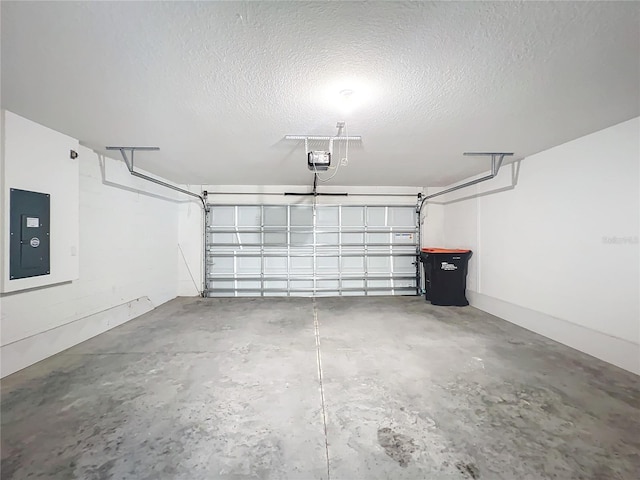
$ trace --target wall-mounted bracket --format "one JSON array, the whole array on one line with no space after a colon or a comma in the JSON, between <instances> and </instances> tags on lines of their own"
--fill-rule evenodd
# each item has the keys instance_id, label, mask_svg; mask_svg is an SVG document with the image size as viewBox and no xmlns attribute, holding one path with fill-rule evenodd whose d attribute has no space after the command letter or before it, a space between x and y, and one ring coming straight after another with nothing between
<instances>
[{"instance_id":1,"label":"wall-mounted bracket","mask_svg":"<svg viewBox=\"0 0 640 480\"><path fill-rule=\"evenodd\" d=\"M462 154L465 156L491 156L491 171L493 176L496 176L503 162L505 156L512 156L513 154L512 152L506 153L508 152L466 152Z\"/></svg>"},{"instance_id":2,"label":"wall-mounted bracket","mask_svg":"<svg viewBox=\"0 0 640 480\"><path fill-rule=\"evenodd\" d=\"M106 150L116 150L120 152L127 167L131 175L182 193L199 199L202 203L205 212L208 210L205 198L201 195L165 182L135 171L134 166L134 151L156 151L160 150L159 147L110 146L106 146ZM130 154L130 159L127 155L127 150Z\"/></svg>"},{"instance_id":3,"label":"wall-mounted bracket","mask_svg":"<svg viewBox=\"0 0 640 480\"><path fill-rule=\"evenodd\" d=\"M430 199L477 184L496 177L502 165L505 156L513 156L514 152L466 152L462 154L468 156L491 156L491 173L485 176L450 188L427 196L423 197L418 211L421 212L426 202Z\"/></svg>"}]
</instances>

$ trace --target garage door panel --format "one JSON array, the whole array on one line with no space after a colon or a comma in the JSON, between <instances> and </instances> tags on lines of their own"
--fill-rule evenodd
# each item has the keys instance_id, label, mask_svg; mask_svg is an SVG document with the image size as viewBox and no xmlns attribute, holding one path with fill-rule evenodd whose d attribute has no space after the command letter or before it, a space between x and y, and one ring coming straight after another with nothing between
<instances>
[{"instance_id":1,"label":"garage door panel","mask_svg":"<svg viewBox=\"0 0 640 480\"><path fill-rule=\"evenodd\" d=\"M265 275L270 274L286 274L288 266L288 260L286 256L279 257L268 257L264 258L264 271Z\"/></svg>"},{"instance_id":2,"label":"garage door panel","mask_svg":"<svg viewBox=\"0 0 640 480\"><path fill-rule=\"evenodd\" d=\"M415 213L409 209L396 207L388 207L388 216L387 225L397 227L411 225L415 223Z\"/></svg>"},{"instance_id":3,"label":"garage door panel","mask_svg":"<svg viewBox=\"0 0 640 480\"><path fill-rule=\"evenodd\" d=\"M250 290L256 290L260 291L261 287L262 287L261 282L262 281L256 280L237 280L236 283L238 289L243 291Z\"/></svg>"},{"instance_id":4,"label":"garage door panel","mask_svg":"<svg viewBox=\"0 0 640 480\"><path fill-rule=\"evenodd\" d=\"M291 271L300 274L307 274L311 276L313 273L313 257L291 257L290 260L290 265Z\"/></svg>"},{"instance_id":5,"label":"garage door panel","mask_svg":"<svg viewBox=\"0 0 640 480\"><path fill-rule=\"evenodd\" d=\"M369 281L370 288L371 287L375 289L378 288L383 288L388 289L392 288L392 280L390 279L387 280L383 279L374 279Z\"/></svg>"},{"instance_id":6,"label":"garage door panel","mask_svg":"<svg viewBox=\"0 0 640 480\"><path fill-rule=\"evenodd\" d=\"M341 259L341 268L343 273L355 273L364 274L365 270L365 256L358 257L354 256L352 257L345 257Z\"/></svg>"},{"instance_id":7,"label":"garage door panel","mask_svg":"<svg viewBox=\"0 0 640 480\"><path fill-rule=\"evenodd\" d=\"M236 225L235 213L236 207L225 206L216 208L214 212L213 210L211 213L213 224L221 226L230 226L232 227Z\"/></svg>"},{"instance_id":8,"label":"garage door panel","mask_svg":"<svg viewBox=\"0 0 640 480\"><path fill-rule=\"evenodd\" d=\"M339 289L339 283L341 283L337 280L325 280L319 279L321 280L317 280L317 288L321 290L329 290L338 291Z\"/></svg>"},{"instance_id":9,"label":"garage door panel","mask_svg":"<svg viewBox=\"0 0 640 480\"><path fill-rule=\"evenodd\" d=\"M319 272L331 273L338 272L340 268L340 264L338 255L333 257L320 257L316 259L316 267Z\"/></svg>"},{"instance_id":10,"label":"garage door panel","mask_svg":"<svg viewBox=\"0 0 640 480\"><path fill-rule=\"evenodd\" d=\"M368 273L389 273L391 270L391 257L368 257L366 260Z\"/></svg>"},{"instance_id":11,"label":"garage door panel","mask_svg":"<svg viewBox=\"0 0 640 480\"><path fill-rule=\"evenodd\" d=\"M367 233L365 239L366 237L366 243L373 244L390 244L390 233Z\"/></svg>"},{"instance_id":12,"label":"garage door panel","mask_svg":"<svg viewBox=\"0 0 640 480\"><path fill-rule=\"evenodd\" d=\"M251 274L259 276L262 270L261 258L255 257L238 257L236 262L237 270L238 274Z\"/></svg>"},{"instance_id":13,"label":"garage door panel","mask_svg":"<svg viewBox=\"0 0 640 480\"><path fill-rule=\"evenodd\" d=\"M287 241L287 232L266 232L263 234L264 242L265 244L286 245Z\"/></svg>"},{"instance_id":14,"label":"garage door panel","mask_svg":"<svg viewBox=\"0 0 640 480\"><path fill-rule=\"evenodd\" d=\"M264 227L287 226L287 211L286 207L280 206L266 206L263 208L264 222L263 220Z\"/></svg>"},{"instance_id":15,"label":"garage door panel","mask_svg":"<svg viewBox=\"0 0 640 480\"><path fill-rule=\"evenodd\" d=\"M366 216L367 222L367 226L371 227L380 226L386 226L386 207L381 207L371 206L367 208Z\"/></svg>"},{"instance_id":16,"label":"garage door panel","mask_svg":"<svg viewBox=\"0 0 640 480\"><path fill-rule=\"evenodd\" d=\"M290 223L292 227L302 227L306 226L310 227L313 226L313 210L311 206L291 206L290 211Z\"/></svg>"},{"instance_id":17,"label":"garage door panel","mask_svg":"<svg viewBox=\"0 0 640 480\"><path fill-rule=\"evenodd\" d=\"M335 206L325 206L317 210L317 227L337 227L339 224L339 207Z\"/></svg>"},{"instance_id":18,"label":"garage door panel","mask_svg":"<svg viewBox=\"0 0 640 480\"><path fill-rule=\"evenodd\" d=\"M285 279L281 280L266 280L264 281L264 285L266 289L272 289L279 290L277 289L286 290L288 286L288 281Z\"/></svg>"},{"instance_id":19,"label":"garage door panel","mask_svg":"<svg viewBox=\"0 0 640 480\"><path fill-rule=\"evenodd\" d=\"M415 266L414 262L417 261L412 257L392 257L393 268L393 272L404 273L408 273L410 274L415 272Z\"/></svg>"},{"instance_id":20,"label":"garage door panel","mask_svg":"<svg viewBox=\"0 0 640 480\"><path fill-rule=\"evenodd\" d=\"M361 227L365 224L364 221L364 207L353 207L342 207L342 226L346 226Z\"/></svg>"},{"instance_id":21,"label":"garage door panel","mask_svg":"<svg viewBox=\"0 0 640 480\"><path fill-rule=\"evenodd\" d=\"M234 258L230 257L216 257L213 262L209 263L209 269L216 273L225 274L233 274L234 270Z\"/></svg>"},{"instance_id":22,"label":"garage door panel","mask_svg":"<svg viewBox=\"0 0 640 480\"><path fill-rule=\"evenodd\" d=\"M235 281L224 280L210 280L208 283L208 289L211 291L222 290L220 291L231 290L235 290Z\"/></svg>"},{"instance_id":23,"label":"garage door panel","mask_svg":"<svg viewBox=\"0 0 640 480\"><path fill-rule=\"evenodd\" d=\"M325 233L321 232L316 234L316 240L319 245L329 245L338 247L340 241L340 237L339 233Z\"/></svg>"},{"instance_id":24,"label":"garage door panel","mask_svg":"<svg viewBox=\"0 0 640 480\"><path fill-rule=\"evenodd\" d=\"M360 245L364 243L365 237L365 233L342 233L342 246L353 245Z\"/></svg>"},{"instance_id":25,"label":"garage door panel","mask_svg":"<svg viewBox=\"0 0 640 480\"><path fill-rule=\"evenodd\" d=\"M260 206L239 206L237 212L238 218L237 225L240 227L257 227L259 228L262 222L262 216L261 212L262 210Z\"/></svg>"},{"instance_id":26,"label":"garage door panel","mask_svg":"<svg viewBox=\"0 0 640 480\"><path fill-rule=\"evenodd\" d=\"M364 284L364 280L360 279L343 279L342 283L343 289L354 290L364 290L365 286Z\"/></svg>"},{"instance_id":27,"label":"garage door panel","mask_svg":"<svg viewBox=\"0 0 640 480\"><path fill-rule=\"evenodd\" d=\"M313 280L292 280L290 281L291 285L292 290L310 290L314 288L314 284Z\"/></svg>"},{"instance_id":28,"label":"garage door panel","mask_svg":"<svg viewBox=\"0 0 640 480\"><path fill-rule=\"evenodd\" d=\"M231 232L229 233L215 233L211 234L213 244L224 244L237 243L237 237L235 233Z\"/></svg>"},{"instance_id":29,"label":"garage door panel","mask_svg":"<svg viewBox=\"0 0 640 480\"><path fill-rule=\"evenodd\" d=\"M234 235L234 239L231 243L246 244L253 245L261 243L261 233L238 233Z\"/></svg>"},{"instance_id":30,"label":"garage door panel","mask_svg":"<svg viewBox=\"0 0 640 480\"><path fill-rule=\"evenodd\" d=\"M207 294L211 296L280 296L410 294L417 292L416 268L415 264L418 240L415 206L274 205L223 206L211 205L206 234L207 266Z\"/></svg>"},{"instance_id":31,"label":"garage door panel","mask_svg":"<svg viewBox=\"0 0 640 480\"><path fill-rule=\"evenodd\" d=\"M314 237L313 233L306 233L308 232L301 233L297 233L292 232L290 235L290 246L300 246L313 245L314 241Z\"/></svg>"}]
</instances>

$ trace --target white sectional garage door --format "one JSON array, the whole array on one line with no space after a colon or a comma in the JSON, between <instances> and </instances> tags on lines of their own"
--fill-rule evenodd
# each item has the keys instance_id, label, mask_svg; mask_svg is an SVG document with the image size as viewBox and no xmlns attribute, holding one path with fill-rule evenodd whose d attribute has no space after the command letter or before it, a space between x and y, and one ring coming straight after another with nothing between
<instances>
[{"instance_id":1,"label":"white sectional garage door","mask_svg":"<svg viewBox=\"0 0 640 480\"><path fill-rule=\"evenodd\" d=\"M416 257L419 239L416 205L306 205L211 205L206 228L207 296L308 296L331 295L415 295L417 291L417 276Z\"/></svg>"}]
</instances>

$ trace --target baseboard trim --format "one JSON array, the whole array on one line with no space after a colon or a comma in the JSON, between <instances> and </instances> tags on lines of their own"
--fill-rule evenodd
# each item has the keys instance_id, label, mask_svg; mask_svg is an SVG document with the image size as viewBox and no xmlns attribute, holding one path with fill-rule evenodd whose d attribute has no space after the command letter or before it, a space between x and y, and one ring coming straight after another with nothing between
<instances>
[{"instance_id":1,"label":"baseboard trim","mask_svg":"<svg viewBox=\"0 0 640 480\"><path fill-rule=\"evenodd\" d=\"M467 296L472 306L534 332L592 356L638 375L640 375L640 345L636 343L615 337L578 325L574 323L492 297L472 291L467 291Z\"/></svg>"},{"instance_id":2,"label":"baseboard trim","mask_svg":"<svg viewBox=\"0 0 640 480\"><path fill-rule=\"evenodd\" d=\"M147 295L134 300L115 306L92 315L87 316L0 347L1 366L0 377L4 377L16 372L113 328L154 309L154 307Z\"/></svg>"}]
</instances>

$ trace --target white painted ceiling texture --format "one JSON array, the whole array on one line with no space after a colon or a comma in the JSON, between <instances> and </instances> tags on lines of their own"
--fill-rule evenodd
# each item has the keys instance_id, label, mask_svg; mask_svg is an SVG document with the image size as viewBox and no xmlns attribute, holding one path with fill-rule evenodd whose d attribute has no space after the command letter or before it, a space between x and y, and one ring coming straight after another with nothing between
<instances>
[{"instance_id":1,"label":"white painted ceiling texture","mask_svg":"<svg viewBox=\"0 0 640 480\"><path fill-rule=\"evenodd\" d=\"M462 157L464 151L512 151L520 158L640 115L640 4L636 2L502 2L428 3L406 2L141 2L2 2L2 107L98 147L109 145L159 145L161 152L138 154L139 167L178 182L210 184L311 184L303 145L283 140L286 134L334 135L337 121L346 121L349 135L362 135L362 144L350 146L348 166L340 170L331 184L441 186L487 169L489 160ZM354 89L347 112L339 91Z\"/></svg>"}]
</instances>

